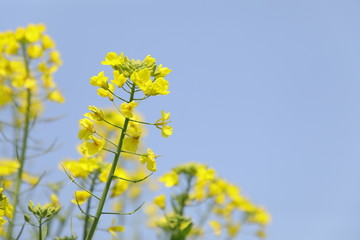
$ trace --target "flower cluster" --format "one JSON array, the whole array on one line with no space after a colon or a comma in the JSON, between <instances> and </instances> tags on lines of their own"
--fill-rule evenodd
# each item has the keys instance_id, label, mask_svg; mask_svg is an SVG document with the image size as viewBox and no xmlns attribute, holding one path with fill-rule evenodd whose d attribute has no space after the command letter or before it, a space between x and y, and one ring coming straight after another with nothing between
<instances>
[{"instance_id":1,"label":"flower cluster","mask_svg":"<svg viewBox=\"0 0 360 240\"><path fill-rule=\"evenodd\" d=\"M173 130L169 123L170 113L162 111L160 119L151 123L145 122L135 109L144 100L152 96L169 94L169 83L164 77L172 71L167 68L156 64L156 60L149 55L142 60L129 59L123 53L119 54L109 52L102 64L112 66L112 79L110 80L103 71L90 78L90 85L98 87L97 92L99 96L108 98L115 106L114 110L104 109L93 105L88 107L89 112L84 114L84 118L79 121L80 129L77 136L82 141L79 147L80 159L76 160L65 160L61 165L72 180L81 190L76 191L72 202L80 207L85 203L91 207L93 197L100 201L98 208L102 208L107 194L98 197L93 194L94 189L101 184L105 185L103 192L110 192L110 198L119 197L126 197L133 200L139 196L141 187L136 187L132 183L140 182L149 177L140 166L144 165L151 173L157 171L157 156L151 148L144 149L142 142L145 132L144 125L151 125L161 130L161 135L166 138L173 134ZM109 232L114 234L115 230L124 230L118 226L111 226ZM91 227L87 237L91 238L96 225ZM89 210L80 210L88 216L90 207L85 208ZM105 160L112 154L114 159L110 162ZM82 185L77 183L77 178L83 179ZM135 167L129 167L130 162L135 163ZM102 213L98 209L98 218Z\"/></svg>"},{"instance_id":2,"label":"flower cluster","mask_svg":"<svg viewBox=\"0 0 360 240\"><path fill-rule=\"evenodd\" d=\"M73 197L68 206L61 204L59 199L60 191L69 187L64 181L46 184L51 191L50 202L43 205L29 202L27 209L23 204L29 193L33 194L45 174L38 176L30 174L27 162L52 150L53 144L48 148L42 148L31 131L39 120L43 120L42 114L45 101L64 102L64 97L53 79L54 74L62 63L54 42L45 32L46 28L43 24L31 25L14 30L0 33L0 122L0 141L11 146L12 157L0 156L0 237L7 239L22 239L28 227L34 231L29 238L64 240L76 240L81 233L81 239L88 240L97 239L96 232L106 229L113 239L123 238L125 215L132 215L144 205L140 195L154 189L154 181L144 181L157 171L157 161L160 156L151 149L144 146L143 140L147 133L146 125L154 127L160 132L162 137L167 138L173 134L169 112L159 110L159 117L147 122L137 111L143 102L151 97L170 94L169 83L166 79L171 70L159 63L149 55L141 60L130 59L122 53L109 52L101 63L111 67L111 72L102 71L90 78L90 84L97 87L97 94L115 106L111 109L92 105L79 121L79 129L77 136L81 142L78 146L79 158L62 160L60 166L75 187ZM215 170L201 164L192 163L176 167L161 177L160 181L168 188L175 190L171 198L164 194L158 195L148 207L150 225L161 231L165 238L181 240L203 236L209 231L227 239L233 239L237 237L245 225L255 225L257 237L265 238L265 228L270 221L270 216L266 209L255 204L242 194L238 187L217 176ZM72 226L72 220L70 216L76 207L82 213L75 224L83 224L82 233L72 231L70 236L58 236L68 225ZM103 229L101 221L103 215L114 215L110 225ZM197 215L187 209L197 207ZM131 208L130 212L124 210ZM21 221L20 214L24 217Z\"/></svg>"},{"instance_id":3,"label":"flower cluster","mask_svg":"<svg viewBox=\"0 0 360 240\"><path fill-rule=\"evenodd\" d=\"M7 195L3 194L3 188L0 188L0 226L7 222L6 221L3 217L12 218L13 214L13 207L8 201Z\"/></svg>"},{"instance_id":4,"label":"flower cluster","mask_svg":"<svg viewBox=\"0 0 360 240\"><path fill-rule=\"evenodd\" d=\"M28 173L29 169L26 163L28 158L42 155L52 150L53 145L48 148L39 146L37 140L30 132L42 118L41 117L44 107L44 103L48 100L53 102L64 103L64 97L54 81L53 76L61 64L60 54L55 47L55 43L50 36L46 34L46 27L42 24L31 24L26 27L20 27L13 31L0 32L0 112L0 141L5 144L11 147L14 154L11 158L4 156L0 156L0 185L5 193L11 193L9 201L14 206L5 212L5 216L10 215L14 218L7 223L7 227L6 231L0 231L0 235L8 239L14 239L13 230L19 223L16 217L19 210L25 208L20 206L23 201L19 201L21 193L26 192L21 190L23 183L29 183L31 189L37 186L41 177L36 176Z\"/></svg>"},{"instance_id":5,"label":"flower cluster","mask_svg":"<svg viewBox=\"0 0 360 240\"><path fill-rule=\"evenodd\" d=\"M89 106L90 113L85 114L85 118L80 120L80 124L81 128L78 135L80 139L84 140L80 148L83 155L92 156L98 153L105 147L107 139L100 134L94 126L94 121L103 122L115 128L122 129L124 136L122 143L122 152L126 154L137 154L136 152L142 132L141 127L142 124L154 125L161 130L162 136L167 137L173 134L172 126L168 126L170 114L163 111L161 118L154 123L149 123L141 121L133 112L140 102L151 96L168 94L169 82L163 78L172 71L161 65L156 65L156 60L149 55L142 60L138 60L130 59L122 53L118 54L111 52L106 55L105 61L101 61L103 65L111 65L113 69L113 79L110 81L103 71L90 79L90 84L98 87L97 92L99 96L106 97L113 102L117 99L123 102L117 108L122 117L121 121L113 122L109 119L105 117L102 110L95 106ZM149 171L156 171L156 156L151 149L147 149L147 153L140 154L140 162L146 165ZM127 101L122 95L117 93L116 89L122 89L125 95L130 95ZM123 128L126 119L130 120L126 123L126 133ZM138 96L141 91L142 95Z\"/></svg>"},{"instance_id":6,"label":"flower cluster","mask_svg":"<svg viewBox=\"0 0 360 240\"><path fill-rule=\"evenodd\" d=\"M222 178L218 177L215 170L204 165L195 163L190 163L177 167L160 177L160 181L168 188L183 188L182 192L171 197L171 205L167 206L166 196L162 194L155 198L153 202L158 209L165 213L165 217L160 215L154 214L154 210L151 211L150 220L152 226L157 227L174 236L182 233L186 231L191 235L201 235L205 232L202 226L195 224L197 218L190 219L191 214L186 215L184 210L188 207L203 205L203 215L201 221L207 220L215 235L226 234L228 239L236 238L243 226L249 224L255 224L259 226L256 235L260 237L265 237L265 227L270 221L270 216L264 208L255 204L242 194L239 188L235 185L228 182Z\"/></svg>"},{"instance_id":7,"label":"flower cluster","mask_svg":"<svg viewBox=\"0 0 360 240\"><path fill-rule=\"evenodd\" d=\"M0 108L11 103L12 99L23 99L19 104L24 109L24 96L25 98L24 89L31 89L33 93L34 97L32 102L34 115L40 113L42 109L42 99L46 98L52 101L61 103L65 100L53 79L53 75L58 69L62 62L60 58L60 54L55 48L55 43L49 35L45 34L46 27L41 24L35 25L31 24L24 28L20 27L13 31L8 31L0 33ZM43 94L40 98L40 87L43 90ZM39 96L35 99L35 95Z\"/></svg>"}]
</instances>

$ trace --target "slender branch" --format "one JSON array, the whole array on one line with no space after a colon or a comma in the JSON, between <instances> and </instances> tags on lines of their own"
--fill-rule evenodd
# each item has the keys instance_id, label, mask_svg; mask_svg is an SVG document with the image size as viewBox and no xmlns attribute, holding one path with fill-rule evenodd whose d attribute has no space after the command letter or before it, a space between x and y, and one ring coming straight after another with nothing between
<instances>
[{"instance_id":1,"label":"slender branch","mask_svg":"<svg viewBox=\"0 0 360 240\"><path fill-rule=\"evenodd\" d=\"M68 173L63 165L62 166L62 167L65 172L71 181L72 182L77 186L88 193L92 196L99 200L100 200L100 198L92 193L92 192L88 190L76 182L73 176L72 176Z\"/></svg>"},{"instance_id":2,"label":"slender branch","mask_svg":"<svg viewBox=\"0 0 360 240\"><path fill-rule=\"evenodd\" d=\"M15 240L19 240L21 235L22 235L26 222L24 222L20 230L18 235Z\"/></svg>"},{"instance_id":3,"label":"slender branch","mask_svg":"<svg viewBox=\"0 0 360 240\"><path fill-rule=\"evenodd\" d=\"M157 124L151 123L149 123L136 120L132 119L129 120L131 121L143 124L150 125L155 125Z\"/></svg>"},{"instance_id":4,"label":"slender branch","mask_svg":"<svg viewBox=\"0 0 360 240\"><path fill-rule=\"evenodd\" d=\"M89 215L91 204L92 199L90 198L87 203L86 210L84 226L83 231L83 239L85 240L87 234L89 221ZM93 176L90 188L90 192L94 191L97 177L98 177L98 174L94 174L94 176Z\"/></svg>"},{"instance_id":5,"label":"slender branch","mask_svg":"<svg viewBox=\"0 0 360 240\"><path fill-rule=\"evenodd\" d=\"M135 183L140 182L145 180L153 174L153 172L149 174L148 175L141 179L135 180L131 180L120 177L114 175L113 178L119 179L130 182Z\"/></svg>"},{"instance_id":6,"label":"slender branch","mask_svg":"<svg viewBox=\"0 0 360 240\"><path fill-rule=\"evenodd\" d=\"M125 88L123 85L122 89L126 92L130 94L130 91L126 89Z\"/></svg>"},{"instance_id":7,"label":"slender branch","mask_svg":"<svg viewBox=\"0 0 360 240\"><path fill-rule=\"evenodd\" d=\"M135 209L134 211L126 213L121 213L107 212L102 212L102 214L106 214L117 215L131 215L138 211L144 204L146 202L143 202L140 206Z\"/></svg>"},{"instance_id":8,"label":"slender branch","mask_svg":"<svg viewBox=\"0 0 360 240\"><path fill-rule=\"evenodd\" d=\"M90 217L95 218L95 216L89 214L85 212L84 212L79 203L77 197L75 193L75 196L76 204L81 212L85 215Z\"/></svg>"},{"instance_id":9,"label":"slender branch","mask_svg":"<svg viewBox=\"0 0 360 240\"><path fill-rule=\"evenodd\" d=\"M114 154L118 154L117 153L113 151L106 148L103 148L103 150Z\"/></svg>"},{"instance_id":10,"label":"slender branch","mask_svg":"<svg viewBox=\"0 0 360 240\"><path fill-rule=\"evenodd\" d=\"M113 92L111 90L107 89L107 90L117 98L125 102L129 102L128 101L118 96Z\"/></svg>"},{"instance_id":11,"label":"slender branch","mask_svg":"<svg viewBox=\"0 0 360 240\"><path fill-rule=\"evenodd\" d=\"M126 118L118 107L114 101L112 101L115 107L118 111L120 114L121 112L122 117L123 115L125 119Z\"/></svg>"},{"instance_id":12,"label":"slender branch","mask_svg":"<svg viewBox=\"0 0 360 240\"><path fill-rule=\"evenodd\" d=\"M137 100L142 101L150 97L152 95L147 95L142 98L134 98L134 100Z\"/></svg>"},{"instance_id":13,"label":"slender branch","mask_svg":"<svg viewBox=\"0 0 360 240\"><path fill-rule=\"evenodd\" d=\"M105 139L105 141L111 144L117 148L117 145L106 138L102 136L102 135L97 132L94 133L99 136L104 139Z\"/></svg>"},{"instance_id":14,"label":"slender branch","mask_svg":"<svg viewBox=\"0 0 360 240\"><path fill-rule=\"evenodd\" d=\"M42 152L39 152L41 153L35 154L28 156L28 159L33 158L44 155L44 154L48 153L57 149L56 146L57 139L55 139L49 147L45 149L37 149Z\"/></svg>"},{"instance_id":15,"label":"slender branch","mask_svg":"<svg viewBox=\"0 0 360 240\"><path fill-rule=\"evenodd\" d=\"M122 152L130 154L139 156L143 156L147 154L141 154L130 152L123 150L120 151Z\"/></svg>"},{"instance_id":16,"label":"slender branch","mask_svg":"<svg viewBox=\"0 0 360 240\"><path fill-rule=\"evenodd\" d=\"M20 164L20 166L17 173L15 190L13 206L13 211L12 213L13 217L12 221L9 221L9 225L7 233L7 238L5 239L12 239L13 230L16 218L16 212L18 205L20 192L21 190L22 178L26 154L28 140L29 132L31 105L31 98L32 94L30 88L26 89L26 103L25 122L23 130L23 134L20 157L18 160ZM30 74L29 71L29 62L26 56L26 53L25 44L22 44L22 52L26 70L26 75L28 78Z\"/></svg>"},{"instance_id":17,"label":"slender branch","mask_svg":"<svg viewBox=\"0 0 360 240\"><path fill-rule=\"evenodd\" d=\"M103 121L112 126L116 128L122 129L122 127L118 126L114 124L113 124L105 119L103 119Z\"/></svg>"}]
</instances>

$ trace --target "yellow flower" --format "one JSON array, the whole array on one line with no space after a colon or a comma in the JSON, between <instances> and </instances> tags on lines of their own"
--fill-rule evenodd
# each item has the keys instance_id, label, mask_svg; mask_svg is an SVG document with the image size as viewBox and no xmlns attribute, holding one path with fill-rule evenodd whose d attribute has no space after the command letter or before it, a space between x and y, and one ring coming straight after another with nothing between
<instances>
[{"instance_id":1,"label":"yellow flower","mask_svg":"<svg viewBox=\"0 0 360 240\"><path fill-rule=\"evenodd\" d=\"M161 130L162 130L162 135L163 137L167 137L173 134L173 128L170 126L163 126Z\"/></svg>"},{"instance_id":2,"label":"yellow flower","mask_svg":"<svg viewBox=\"0 0 360 240\"><path fill-rule=\"evenodd\" d=\"M13 214L13 207L8 201L8 200L7 196L3 194L3 188L0 188L0 225L4 224L6 221L2 218L5 216L9 218L11 218L13 217L12 212Z\"/></svg>"},{"instance_id":3,"label":"yellow flower","mask_svg":"<svg viewBox=\"0 0 360 240\"><path fill-rule=\"evenodd\" d=\"M192 197L197 201L202 201L207 197L206 184L205 182L201 182L197 181L194 187L193 197L192 195Z\"/></svg>"},{"instance_id":4,"label":"yellow flower","mask_svg":"<svg viewBox=\"0 0 360 240\"><path fill-rule=\"evenodd\" d=\"M138 184L134 185L130 188L127 196L130 198L135 199L139 197L142 191L142 186Z\"/></svg>"},{"instance_id":5,"label":"yellow flower","mask_svg":"<svg viewBox=\"0 0 360 240\"><path fill-rule=\"evenodd\" d=\"M120 107L120 109L123 115L127 118L132 118L133 116L133 111L135 107L136 107L138 103L137 103L133 101L129 102L131 103L122 103Z\"/></svg>"},{"instance_id":6,"label":"yellow flower","mask_svg":"<svg viewBox=\"0 0 360 240\"><path fill-rule=\"evenodd\" d=\"M178 185L179 181L179 176L176 172L172 171L168 173L165 173L161 178L160 176L159 180L164 183L166 187L170 187Z\"/></svg>"},{"instance_id":7,"label":"yellow flower","mask_svg":"<svg viewBox=\"0 0 360 240\"><path fill-rule=\"evenodd\" d=\"M79 190L74 193L74 199L71 200L72 203L82 205L84 203L90 198L91 194L87 192L82 190Z\"/></svg>"},{"instance_id":8,"label":"yellow flower","mask_svg":"<svg viewBox=\"0 0 360 240\"><path fill-rule=\"evenodd\" d=\"M210 223L209 224L213 230L215 235L219 236L220 234L221 236L221 230L222 226L221 226L220 222L213 220L208 222Z\"/></svg>"},{"instance_id":9,"label":"yellow flower","mask_svg":"<svg viewBox=\"0 0 360 240\"><path fill-rule=\"evenodd\" d=\"M37 86L36 79L35 79L31 77L27 77L23 75L19 75L15 77L14 76L12 83L13 86L19 88L25 87L26 88L32 89L36 89Z\"/></svg>"},{"instance_id":10,"label":"yellow flower","mask_svg":"<svg viewBox=\"0 0 360 240\"><path fill-rule=\"evenodd\" d=\"M86 113L83 115L93 120L102 121L104 119L104 115L102 111L95 106L88 106L88 109L92 112L90 113Z\"/></svg>"},{"instance_id":11,"label":"yellow flower","mask_svg":"<svg viewBox=\"0 0 360 240\"><path fill-rule=\"evenodd\" d=\"M48 49L53 48L55 47L55 43L50 36L46 35L43 35L41 38L41 42L43 49Z\"/></svg>"},{"instance_id":12,"label":"yellow flower","mask_svg":"<svg viewBox=\"0 0 360 240\"><path fill-rule=\"evenodd\" d=\"M105 140L103 139L99 139L93 136L89 136L89 140L84 141L80 146L80 149L81 153L87 156L92 156L96 154L101 150L102 150L105 144Z\"/></svg>"},{"instance_id":13,"label":"yellow flower","mask_svg":"<svg viewBox=\"0 0 360 240\"><path fill-rule=\"evenodd\" d=\"M50 204L54 207L61 207L61 206L60 202L58 198L55 194L51 194L50 198L51 202Z\"/></svg>"},{"instance_id":14,"label":"yellow flower","mask_svg":"<svg viewBox=\"0 0 360 240\"><path fill-rule=\"evenodd\" d=\"M166 67L162 67L162 64L159 64L155 73L155 75L157 75L159 77L164 77L169 74L172 70L170 70L170 69Z\"/></svg>"},{"instance_id":15,"label":"yellow flower","mask_svg":"<svg viewBox=\"0 0 360 240\"><path fill-rule=\"evenodd\" d=\"M152 83L152 82L149 69L147 68L145 68L138 71L139 72L134 71L131 76L130 79L143 91L145 90L148 85Z\"/></svg>"},{"instance_id":16,"label":"yellow flower","mask_svg":"<svg viewBox=\"0 0 360 240\"><path fill-rule=\"evenodd\" d=\"M265 239L267 236L267 235L264 229L259 229L256 233L256 235L257 237Z\"/></svg>"},{"instance_id":17,"label":"yellow flower","mask_svg":"<svg viewBox=\"0 0 360 240\"><path fill-rule=\"evenodd\" d=\"M91 85L96 86L97 86L106 90L109 88L108 81L107 81L108 79L109 78L104 75L104 71L101 72L96 76L91 77L90 82Z\"/></svg>"},{"instance_id":18,"label":"yellow flower","mask_svg":"<svg viewBox=\"0 0 360 240\"><path fill-rule=\"evenodd\" d=\"M85 178L91 173L100 168L100 160L97 158L92 158L82 157L84 158L80 158L78 161L72 160L65 160L62 164L66 171L70 171L70 172L74 177L78 177Z\"/></svg>"},{"instance_id":19,"label":"yellow flower","mask_svg":"<svg viewBox=\"0 0 360 240\"><path fill-rule=\"evenodd\" d=\"M12 100L13 92L11 88L5 85L0 85L0 106L2 106L8 103Z\"/></svg>"},{"instance_id":20,"label":"yellow flower","mask_svg":"<svg viewBox=\"0 0 360 240\"><path fill-rule=\"evenodd\" d=\"M111 93L114 92L115 87L114 84L108 84L108 88L107 89L101 88L97 89L97 94L100 96L104 97L108 97L110 101L113 101L114 99L114 95Z\"/></svg>"},{"instance_id":21,"label":"yellow flower","mask_svg":"<svg viewBox=\"0 0 360 240\"><path fill-rule=\"evenodd\" d=\"M23 172L22 177L24 181L31 185L37 185L39 183L40 179L39 177L29 174L25 172Z\"/></svg>"},{"instance_id":22,"label":"yellow flower","mask_svg":"<svg viewBox=\"0 0 360 240\"><path fill-rule=\"evenodd\" d=\"M50 52L49 55L49 61L52 63L54 63L58 65L61 65L62 63L60 56L60 53L58 51L54 50Z\"/></svg>"},{"instance_id":23,"label":"yellow flower","mask_svg":"<svg viewBox=\"0 0 360 240\"><path fill-rule=\"evenodd\" d=\"M122 194L128 187L129 186L128 182L122 181L124 180L120 180L118 181L114 184L114 185L112 189L111 196L112 197L118 196Z\"/></svg>"},{"instance_id":24,"label":"yellow flower","mask_svg":"<svg viewBox=\"0 0 360 240\"><path fill-rule=\"evenodd\" d=\"M42 50L41 46L37 45L30 45L27 49L27 54L28 54L30 58L38 58L42 56L43 54L43 48Z\"/></svg>"},{"instance_id":25,"label":"yellow flower","mask_svg":"<svg viewBox=\"0 0 360 240\"><path fill-rule=\"evenodd\" d=\"M162 117L156 121L155 126L160 129L161 129L163 138L164 137L167 137L173 134L173 127L166 125L172 121L168 121L170 117L170 113L171 112L167 113L164 111L162 111Z\"/></svg>"},{"instance_id":26,"label":"yellow flower","mask_svg":"<svg viewBox=\"0 0 360 240\"><path fill-rule=\"evenodd\" d=\"M16 40L22 40L25 36L25 28L23 27L18 27L15 31L14 35Z\"/></svg>"},{"instance_id":27,"label":"yellow flower","mask_svg":"<svg viewBox=\"0 0 360 240\"><path fill-rule=\"evenodd\" d=\"M114 79L112 80L112 84L113 83L119 87L120 88L124 85L127 79L124 75L124 74L121 73L121 75L119 71L115 70L114 72L113 70Z\"/></svg>"},{"instance_id":28,"label":"yellow flower","mask_svg":"<svg viewBox=\"0 0 360 240\"><path fill-rule=\"evenodd\" d=\"M132 152L136 152L139 144L140 143L140 139L136 137L125 137L123 141L123 148L125 151ZM123 152L123 157L127 158L130 157L134 157L132 156L134 155Z\"/></svg>"},{"instance_id":29,"label":"yellow flower","mask_svg":"<svg viewBox=\"0 0 360 240\"><path fill-rule=\"evenodd\" d=\"M1 160L0 161L0 176L8 176L12 174L17 172L17 171L20 166L19 162L14 160L7 159L3 159Z\"/></svg>"},{"instance_id":30,"label":"yellow flower","mask_svg":"<svg viewBox=\"0 0 360 240\"><path fill-rule=\"evenodd\" d=\"M143 62L147 65L152 65L156 63L156 59L151 57L151 55L147 55L144 59Z\"/></svg>"},{"instance_id":31,"label":"yellow flower","mask_svg":"<svg viewBox=\"0 0 360 240\"><path fill-rule=\"evenodd\" d=\"M80 126L81 128L78 133L78 138L81 139L89 139L92 134L96 132L96 131L94 127L93 122L86 118L82 118L84 119L79 120Z\"/></svg>"},{"instance_id":32,"label":"yellow flower","mask_svg":"<svg viewBox=\"0 0 360 240\"><path fill-rule=\"evenodd\" d=\"M48 96L49 100L59 103L64 103L65 100L62 94L59 90L55 90L51 92L50 93Z\"/></svg>"},{"instance_id":33,"label":"yellow flower","mask_svg":"<svg viewBox=\"0 0 360 240\"><path fill-rule=\"evenodd\" d=\"M6 223L7 222L2 216L4 215L4 211L0 209L0 226Z\"/></svg>"},{"instance_id":34,"label":"yellow flower","mask_svg":"<svg viewBox=\"0 0 360 240\"><path fill-rule=\"evenodd\" d=\"M162 95L166 95L170 93L170 91L168 91L168 81L161 77L159 77L152 82L150 78L149 81L144 82L140 82L136 83L143 92L144 94L148 96L152 95L153 96L161 94Z\"/></svg>"},{"instance_id":35,"label":"yellow flower","mask_svg":"<svg viewBox=\"0 0 360 240\"><path fill-rule=\"evenodd\" d=\"M168 91L169 84L167 80L166 80L162 77L160 77L154 80L152 88L151 93L152 94L146 94L149 95L158 95L156 94L166 95L170 93L170 91Z\"/></svg>"},{"instance_id":36,"label":"yellow flower","mask_svg":"<svg viewBox=\"0 0 360 240\"><path fill-rule=\"evenodd\" d=\"M252 223L257 223L262 225L266 225L270 222L271 218L271 217L264 208L257 208L254 212L249 215L248 221Z\"/></svg>"},{"instance_id":37,"label":"yellow flower","mask_svg":"<svg viewBox=\"0 0 360 240\"><path fill-rule=\"evenodd\" d=\"M240 230L241 226L241 224L228 224L227 226L227 230L230 237L233 238L237 235Z\"/></svg>"},{"instance_id":38,"label":"yellow flower","mask_svg":"<svg viewBox=\"0 0 360 240\"><path fill-rule=\"evenodd\" d=\"M163 194L160 195L154 198L154 201L153 201L155 205L157 205L159 208L164 209L165 209L166 205L166 196Z\"/></svg>"},{"instance_id":39,"label":"yellow flower","mask_svg":"<svg viewBox=\"0 0 360 240\"><path fill-rule=\"evenodd\" d=\"M29 24L25 30L25 34L24 34L27 41L29 41L31 43L35 42L39 40L40 40L41 35L45 30L46 29L44 25L42 24L35 25L31 24Z\"/></svg>"},{"instance_id":40,"label":"yellow flower","mask_svg":"<svg viewBox=\"0 0 360 240\"><path fill-rule=\"evenodd\" d=\"M113 236L117 236L117 233L115 232L122 232L126 229L125 228L124 226L117 225L119 226L112 226L107 229L107 231L113 235Z\"/></svg>"},{"instance_id":41,"label":"yellow flower","mask_svg":"<svg viewBox=\"0 0 360 240\"><path fill-rule=\"evenodd\" d=\"M17 41L11 41L11 43L10 41L6 47L5 52L10 55L14 55L18 53L19 47L20 47Z\"/></svg>"},{"instance_id":42,"label":"yellow flower","mask_svg":"<svg viewBox=\"0 0 360 240\"><path fill-rule=\"evenodd\" d=\"M149 148L147 150L148 153L147 154L143 154L140 158L140 160L142 164L146 164L148 170L153 172L157 171L156 165L156 161L154 160L159 156L156 156L154 152Z\"/></svg>"},{"instance_id":43,"label":"yellow flower","mask_svg":"<svg viewBox=\"0 0 360 240\"><path fill-rule=\"evenodd\" d=\"M118 57L117 53L113 52L108 52L105 58L105 61L101 61L102 65L109 65L113 66L121 64L123 64L125 60L124 53L121 53Z\"/></svg>"},{"instance_id":44,"label":"yellow flower","mask_svg":"<svg viewBox=\"0 0 360 240\"><path fill-rule=\"evenodd\" d=\"M196 174L198 178L199 183L200 182L213 180L216 176L216 173L214 169L212 168L207 168L207 166L206 166L202 165L204 166L200 166L197 168L197 172Z\"/></svg>"}]
</instances>

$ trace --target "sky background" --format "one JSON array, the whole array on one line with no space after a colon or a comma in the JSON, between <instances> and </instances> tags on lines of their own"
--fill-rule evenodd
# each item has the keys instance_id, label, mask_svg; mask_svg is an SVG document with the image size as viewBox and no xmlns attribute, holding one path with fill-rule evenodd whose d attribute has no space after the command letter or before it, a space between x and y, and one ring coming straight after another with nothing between
<instances>
[{"instance_id":1,"label":"sky background","mask_svg":"<svg viewBox=\"0 0 360 240\"><path fill-rule=\"evenodd\" d=\"M272 216L272 222L268 229L268 240L336 240L341 239L356 240L360 239L360 173L360 77L360 2L355 0L294 0L172 1L149 0L137 1L57 1L4 1L0 2L0 30L7 30L33 23L45 23L49 33L56 42L64 63L56 75L56 79L66 98L66 103L59 106L52 104L48 110L50 115L66 115L60 121L43 127L38 134L58 138L61 149L49 155L45 165L60 177L64 174L57 170L57 164L65 157L76 157L78 121L87 110L87 105L100 105L105 102L96 95L96 89L88 83L90 77L107 68L99 63L109 51L123 52L128 56L141 59L150 54L173 71L167 78L170 83L171 95L153 98L138 108L149 119L157 119L162 109L171 112L175 134L169 139L161 139L157 131L151 131L145 142L156 152L166 156L158 161L158 176L179 164L195 160L217 169L218 174L241 186L243 193L259 204L266 206Z\"/></svg>"}]
</instances>

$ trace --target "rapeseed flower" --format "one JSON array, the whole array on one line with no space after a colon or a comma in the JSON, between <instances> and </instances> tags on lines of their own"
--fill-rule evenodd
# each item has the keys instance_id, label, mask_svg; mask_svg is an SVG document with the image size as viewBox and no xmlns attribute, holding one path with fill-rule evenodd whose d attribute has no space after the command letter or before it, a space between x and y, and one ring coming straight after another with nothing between
<instances>
[{"instance_id":1,"label":"rapeseed flower","mask_svg":"<svg viewBox=\"0 0 360 240\"><path fill-rule=\"evenodd\" d=\"M91 196L91 194L86 191L82 190L79 190L74 193L74 199L71 200L72 203L81 205L87 201Z\"/></svg>"},{"instance_id":2,"label":"rapeseed flower","mask_svg":"<svg viewBox=\"0 0 360 240\"><path fill-rule=\"evenodd\" d=\"M146 166L148 170L153 172L157 171L156 165L156 161L155 159L159 156L156 156L154 152L149 148L147 150L148 153L147 154L143 154L140 158L140 160L142 164L146 164Z\"/></svg>"},{"instance_id":3,"label":"rapeseed flower","mask_svg":"<svg viewBox=\"0 0 360 240\"><path fill-rule=\"evenodd\" d=\"M131 118L135 115L133 115L133 111L138 104L138 103L134 102L136 101L132 101L129 103L122 103L120 107L121 113L127 118Z\"/></svg>"},{"instance_id":4,"label":"rapeseed flower","mask_svg":"<svg viewBox=\"0 0 360 240\"><path fill-rule=\"evenodd\" d=\"M98 153L99 153L100 150L102 150L105 144L105 140L104 139L100 139L93 136L89 136L89 140L84 141L80 146L80 149L81 153L87 156L92 156Z\"/></svg>"}]
</instances>

